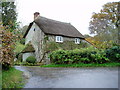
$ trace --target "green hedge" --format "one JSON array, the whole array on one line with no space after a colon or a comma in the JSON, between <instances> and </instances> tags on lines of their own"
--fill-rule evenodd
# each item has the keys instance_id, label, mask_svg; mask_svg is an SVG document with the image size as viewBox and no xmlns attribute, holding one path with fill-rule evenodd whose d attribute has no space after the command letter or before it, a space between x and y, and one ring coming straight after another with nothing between
<instances>
[{"instance_id":1,"label":"green hedge","mask_svg":"<svg viewBox=\"0 0 120 90\"><path fill-rule=\"evenodd\" d=\"M120 63L120 46L113 46L113 47L105 50L106 54L106 55L111 61L116 62L117 61L118 62L119 61Z\"/></svg>"},{"instance_id":2,"label":"green hedge","mask_svg":"<svg viewBox=\"0 0 120 90\"><path fill-rule=\"evenodd\" d=\"M99 50L92 47L79 49L71 50L61 50L53 51L52 54L51 52L49 56L52 63L59 64L72 64L77 63L75 64L80 63L85 63L83 64L91 63L95 63L100 64L108 62L120 62L120 46L113 46L112 48L104 50Z\"/></svg>"},{"instance_id":3,"label":"green hedge","mask_svg":"<svg viewBox=\"0 0 120 90\"><path fill-rule=\"evenodd\" d=\"M66 64L81 63L86 63L84 64L89 63L104 63L109 62L109 60L106 56L106 53L104 51L100 51L97 49L91 47L89 48L80 49L72 50L65 50L67 51L63 50L59 50L55 51L50 54L50 59L52 63L59 64Z\"/></svg>"},{"instance_id":4,"label":"green hedge","mask_svg":"<svg viewBox=\"0 0 120 90\"><path fill-rule=\"evenodd\" d=\"M34 63L33 64L36 62L36 58L33 56L29 56L26 60L26 62L30 63Z\"/></svg>"}]
</instances>

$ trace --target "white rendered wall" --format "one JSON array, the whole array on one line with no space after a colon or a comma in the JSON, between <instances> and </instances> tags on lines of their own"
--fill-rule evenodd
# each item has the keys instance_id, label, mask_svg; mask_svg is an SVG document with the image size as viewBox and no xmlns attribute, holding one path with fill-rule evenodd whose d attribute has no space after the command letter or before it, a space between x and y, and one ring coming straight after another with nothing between
<instances>
[{"instance_id":1,"label":"white rendered wall","mask_svg":"<svg viewBox=\"0 0 120 90\"><path fill-rule=\"evenodd\" d=\"M34 32L35 27L35 23L34 22L28 33L25 39L25 44L26 44L30 43L28 42L31 41L34 35L35 31Z\"/></svg>"},{"instance_id":2,"label":"white rendered wall","mask_svg":"<svg viewBox=\"0 0 120 90\"><path fill-rule=\"evenodd\" d=\"M35 56L34 52L27 52L29 53L24 53L23 56L23 61L27 61L25 60L30 56Z\"/></svg>"}]
</instances>

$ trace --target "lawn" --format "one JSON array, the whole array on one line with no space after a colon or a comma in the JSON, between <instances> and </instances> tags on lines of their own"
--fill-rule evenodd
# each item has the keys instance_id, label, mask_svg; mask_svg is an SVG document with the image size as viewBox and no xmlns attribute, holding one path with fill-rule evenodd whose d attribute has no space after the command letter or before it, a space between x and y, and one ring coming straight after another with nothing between
<instances>
[{"instance_id":1,"label":"lawn","mask_svg":"<svg viewBox=\"0 0 120 90\"><path fill-rule=\"evenodd\" d=\"M39 66L42 67L116 67L120 66L120 63L116 62L112 63L110 63L98 64L93 63L87 64L79 63L81 64L53 64L45 65Z\"/></svg>"},{"instance_id":2,"label":"lawn","mask_svg":"<svg viewBox=\"0 0 120 90\"><path fill-rule=\"evenodd\" d=\"M22 76L22 72L18 70L16 70L16 69L12 67L11 69L10 67L10 69L6 71L2 71L2 88L22 88L24 84Z\"/></svg>"}]
</instances>

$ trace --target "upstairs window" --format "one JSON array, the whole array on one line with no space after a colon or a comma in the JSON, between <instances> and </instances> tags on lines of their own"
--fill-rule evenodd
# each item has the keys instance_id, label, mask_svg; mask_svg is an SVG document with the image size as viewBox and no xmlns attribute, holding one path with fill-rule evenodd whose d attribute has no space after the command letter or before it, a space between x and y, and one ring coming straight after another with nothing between
<instances>
[{"instance_id":1,"label":"upstairs window","mask_svg":"<svg viewBox=\"0 0 120 90\"><path fill-rule=\"evenodd\" d=\"M35 27L34 30L35 32Z\"/></svg>"},{"instance_id":2,"label":"upstairs window","mask_svg":"<svg viewBox=\"0 0 120 90\"><path fill-rule=\"evenodd\" d=\"M63 42L63 37L61 36L56 36L56 42Z\"/></svg>"},{"instance_id":3,"label":"upstairs window","mask_svg":"<svg viewBox=\"0 0 120 90\"><path fill-rule=\"evenodd\" d=\"M80 39L79 38L75 38L75 44L80 44Z\"/></svg>"}]
</instances>

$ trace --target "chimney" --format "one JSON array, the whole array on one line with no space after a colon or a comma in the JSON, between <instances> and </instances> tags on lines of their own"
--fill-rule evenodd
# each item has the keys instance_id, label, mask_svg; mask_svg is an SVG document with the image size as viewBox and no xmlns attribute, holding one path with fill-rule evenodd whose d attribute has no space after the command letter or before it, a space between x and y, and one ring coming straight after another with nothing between
<instances>
[{"instance_id":1,"label":"chimney","mask_svg":"<svg viewBox=\"0 0 120 90\"><path fill-rule=\"evenodd\" d=\"M39 12L35 12L34 15L34 21L39 15L40 17L40 13Z\"/></svg>"}]
</instances>

